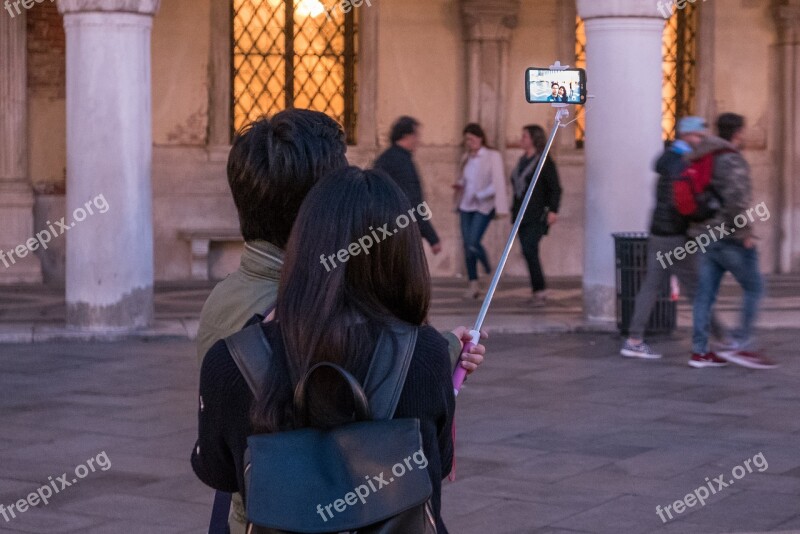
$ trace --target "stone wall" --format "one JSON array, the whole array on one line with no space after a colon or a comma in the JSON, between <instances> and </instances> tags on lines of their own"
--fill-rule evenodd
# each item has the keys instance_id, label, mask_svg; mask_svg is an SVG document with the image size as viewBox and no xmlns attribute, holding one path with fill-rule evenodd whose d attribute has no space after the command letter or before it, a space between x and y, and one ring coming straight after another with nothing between
<instances>
[{"instance_id":1,"label":"stone wall","mask_svg":"<svg viewBox=\"0 0 800 534\"><path fill-rule=\"evenodd\" d=\"M190 246L178 238L180 230L201 227L236 227L237 222L225 179L225 152L206 150L209 120L209 72L211 0L165 0L155 18L153 32L153 110L154 160L153 178L156 279L161 280L187 279L190 272ZM459 232L450 187L456 173L466 102L465 56L462 25L457 3L447 0L382 0L369 9L379 10L377 97L374 107L380 148L384 148L390 123L400 114L412 114L423 122L424 145L417 157L434 223L444 241L445 253L429 260L434 275L454 275L462 272ZM776 78L770 60L775 32L767 3L744 0L718 1L714 13L713 110L733 110L746 116L750 125L750 149L746 154L753 165L756 202L778 203L771 133L776 116L770 81ZM64 40L61 18L52 3L45 2L28 11L30 179L34 183L63 184L65 163ZM553 120L551 108L526 105L523 93L523 71L528 66L548 66L564 48L563 15L557 0L522 0L517 29L511 38L505 133L507 145L506 166L509 171L519 157L518 142L521 126L532 121L549 129ZM554 153L564 189L560 221L542 244L545 272L552 275L578 275L582 274L585 194L583 151L572 149L571 130L564 131ZM777 251L777 216L758 227L762 240L762 266L765 271L774 271ZM213 272L220 277L236 266L237 247L212 249ZM493 261L498 257L511 221L494 221L485 238ZM376 157L376 149L353 146L348 154L352 163L367 165ZM523 276L526 272L517 246L508 273Z\"/></svg>"}]
</instances>

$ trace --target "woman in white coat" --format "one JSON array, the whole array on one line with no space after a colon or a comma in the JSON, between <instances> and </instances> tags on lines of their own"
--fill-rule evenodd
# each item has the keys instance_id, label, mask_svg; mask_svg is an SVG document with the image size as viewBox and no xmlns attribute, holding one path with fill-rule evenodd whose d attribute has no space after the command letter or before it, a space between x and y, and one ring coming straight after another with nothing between
<instances>
[{"instance_id":1,"label":"woman in white coat","mask_svg":"<svg viewBox=\"0 0 800 534\"><path fill-rule=\"evenodd\" d=\"M466 150L461 162L461 174L455 186L457 193L457 203L460 219L469 284L465 297L475 299L480 296L477 266L479 261L487 274L491 273L491 266L486 252L480 241L494 216L508 214L508 203L503 162L500 152L487 146L485 133L479 124L471 123L464 128L464 145Z\"/></svg>"}]
</instances>

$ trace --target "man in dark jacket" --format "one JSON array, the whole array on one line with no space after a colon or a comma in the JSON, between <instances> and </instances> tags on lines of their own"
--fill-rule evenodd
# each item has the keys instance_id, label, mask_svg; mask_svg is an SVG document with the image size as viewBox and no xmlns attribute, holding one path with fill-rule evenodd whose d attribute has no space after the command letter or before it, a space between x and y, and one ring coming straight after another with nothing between
<instances>
[{"instance_id":1,"label":"man in dark jacket","mask_svg":"<svg viewBox=\"0 0 800 534\"><path fill-rule=\"evenodd\" d=\"M384 170L391 177L404 192L413 206L420 205L424 202L419 174L412 158L420 143L420 123L412 117L404 116L396 121L392 127L390 138L392 145L375 161L374 168ZM429 244L434 254L438 254L442 249L439 238L430 221L419 219L418 223L422 236Z\"/></svg>"},{"instance_id":2,"label":"man in dark jacket","mask_svg":"<svg viewBox=\"0 0 800 534\"><path fill-rule=\"evenodd\" d=\"M716 154L711 185L720 202L720 209L710 218L692 230L701 233L713 233L713 239L702 256L699 272L699 283L693 311L694 328L692 354L688 364L694 367L704 366L711 361L728 361L752 369L771 369L777 367L776 363L759 353L745 350L752 342L755 321L763 291L763 280L760 272L756 240L752 226L752 184L749 165L741 154L744 144L745 118L733 113L723 113L717 120L718 137L708 136L692 155L692 159L699 159L709 154ZM743 289L743 304L740 328L734 331L732 346L716 354L710 351L708 342L709 316L725 272L730 272Z\"/></svg>"},{"instance_id":3,"label":"man in dark jacket","mask_svg":"<svg viewBox=\"0 0 800 534\"><path fill-rule=\"evenodd\" d=\"M697 257L690 256L681 261L664 263L662 255L685 245L687 241L688 221L676 210L673 191L673 181L681 175L688 165L687 155L702 142L707 135L705 119L690 116L680 120L677 128L678 138L657 161L655 169L659 176L656 191L656 203L653 214L647 248L647 272L635 300L634 311L629 330L629 336L620 352L625 357L648 359L662 358L643 339L646 326L660 292L672 274L677 275L688 298L693 301L697 288ZM726 331L714 313L710 315L711 332L720 340L726 339Z\"/></svg>"}]
</instances>

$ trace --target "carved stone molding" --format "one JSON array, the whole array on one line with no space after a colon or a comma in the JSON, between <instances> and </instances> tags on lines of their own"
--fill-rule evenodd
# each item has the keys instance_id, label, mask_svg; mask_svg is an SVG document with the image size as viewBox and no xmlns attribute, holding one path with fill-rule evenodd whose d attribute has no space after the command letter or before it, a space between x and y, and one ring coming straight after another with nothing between
<instances>
[{"instance_id":1,"label":"carved stone molding","mask_svg":"<svg viewBox=\"0 0 800 534\"><path fill-rule=\"evenodd\" d=\"M637 0L577 0L578 11L581 17L585 20L596 18L649 18L664 19L657 8L656 2Z\"/></svg>"},{"instance_id":2,"label":"carved stone molding","mask_svg":"<svg viewBox=\"0 0 800 534\"><path fill-rule=\"evenodd\" d=\"M775 0L773 3L773 15L778 31L778 39L784 43L788 42L793 43L797 43L798 30L800 30L800 0Z\"/></svg>"},{"instance_id":3,"label":"carved stone molding","mask_svg":"<svg viewBox=\"0 0 800 534\"><path fill-rule=\"evenodd\" d=\"M518 24L518 15L520 7L520 0L461 0L461 10L465 31L465 40L470 41L508 41Z\"/></svg>"},{"instance_id":4,"label":"carved stone molding","mask_svg":"<svg viewBox=\"0 0 800 534\"><path fill-rule=\"evenodd\" d=\"M113 12L139 14L152 16L156 14L160 5L160 0L58 0L58 6L59 12L63 14L95 12Z\"/></svg>"}]
</instances>

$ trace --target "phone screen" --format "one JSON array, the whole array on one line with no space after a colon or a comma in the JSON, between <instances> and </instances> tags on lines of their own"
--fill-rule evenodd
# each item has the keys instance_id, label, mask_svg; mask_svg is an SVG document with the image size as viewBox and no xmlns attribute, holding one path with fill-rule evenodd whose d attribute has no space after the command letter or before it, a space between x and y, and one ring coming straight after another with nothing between
<instances>
[{"instance_id":1,"label":"phone screen","mask_svg":"<svg viewBox=\"0 0 800 534\"><path fill-rule=\"evenodd\" d=\"M586 75L584 69L551 70L544 68L529 68L526 72L526 98L529 103L572 104L586 104Z\"/></svg>"}]
</instances>

